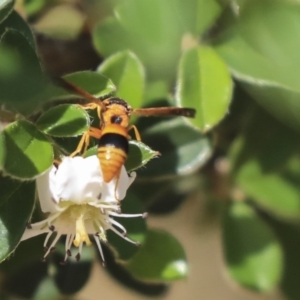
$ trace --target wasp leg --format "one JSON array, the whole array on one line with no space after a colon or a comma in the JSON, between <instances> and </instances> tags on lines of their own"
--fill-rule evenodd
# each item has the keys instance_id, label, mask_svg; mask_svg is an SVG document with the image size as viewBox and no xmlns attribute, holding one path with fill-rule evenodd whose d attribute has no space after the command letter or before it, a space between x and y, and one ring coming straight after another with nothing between
<instances>
[{"instance_id":1,"label":"wasp leg","mask_svg":"<svg viewBox=\"0 0 300 300\"><path fill-rule=\"evenodd\" d=\"M100 120L101 118L101 106L99 104L93 103L87 103L89 104L81 105L79 103L79 106L83 109L87 110L91 110L96 109L98 117L99 117Z\"/></svg>"},{"instance_id":2,"label":"wasp leg","mask_svg":"<svg viewBox=\"0 0 300 300\"><path fill-rule=\"evenodd\" d=\"M141 137L137 128L135 125L131 125L127 128L127 132L128 131L132 129L134 130L136 138L136 140L140 142L141 141Z\"/></svg>"},{"instance_id":3,"label":"wasp leg","mask_svg":"<svg viewBox=\"0 0 300 300\"><path fill-rule=\"evenodd\" d=\"M87 150L87 148L90 142L90 137L94 137L98 139L100 138L101 134L101 130L97 128L91 127L88 129L90 130L83 134L83 135L77 147L74 152L70 154L70 157L72 157L80 153L84 154Z\"/></svg>"}]
</instances>

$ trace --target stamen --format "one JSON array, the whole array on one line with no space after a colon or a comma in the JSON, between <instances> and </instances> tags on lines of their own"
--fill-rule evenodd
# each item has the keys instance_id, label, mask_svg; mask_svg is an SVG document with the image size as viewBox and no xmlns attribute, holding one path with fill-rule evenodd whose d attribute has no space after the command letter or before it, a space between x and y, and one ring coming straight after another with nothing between
<instances>
[{"instance_id":1,"label":"stamen","mask_svg":"<svg viewBox=\"0 0 300 300\"><path fill-rule=\"evenodd\" d=\"M51 224L48 228L50 229L48 230L55 231L55 226Z\"/></svg>"},{"instance_id":2,"label":"stamen","mask_svg":"<svg viewBox=\"0 0 300 300\"><path fill-rule=\"evenodd\" d=\"M110 223L113 225L114 225L122 230L124 232L122 233L124 237L125 236L127 235L127 231L126 231L125 227L118 222L112 219L110 219Z\"/></svg>"},{"instance_id":3,"label":"stamen","mask_svg":"<svg viewBox=\"0 0 300 300\"><path fill-rule=\"evenodd\" d=\"M49 232L46 237L44 242L43 247L47 249L48 250L47 244L53 232Z\"/></svg>"},{"instance_id":4,"label":"stamen","mask_svg":"<svg viewBox=\"0 0 300 300\"><path fill-rule=\"evenodd\" d=\"M104 257L103 252L99 238L95 233L94 238L97 245L97 247L99 251L102 261L102 264L105 268L105 261Z\"/></svg>"},{"instance_id":5,"label":"stamen","mask_svg":"<svg viewBox=\"0 0 300 300\"><path fill-rule=\"evenodd\" d=\"M72 243L74 239L75 235L74 233L73 233L69 235L69 239L68 244L66 250L67 248L67 252L69 249L70 253L69 257L70 255L71 257L71 249L70 251L71 248Z\"/></svg>"},{"instance_id":6,"label":"stamen","mask_svg":"<svg viewBox=\"0 0 300 300\"><path fill-rule=\"evenodd\" d=\"M29 222L27 222L26 227L28 229L32 229L31 223Z\"/></svg>"},{"instance_id":7,"label":"stamen","mask_svg":"<svg viewBox=\"0 0 300 300\"><path fill-rule=\"evenodd\" d=\"M147 213L137 214L121 214L123 213L118 214L113 212L110 212L109 215L117 217L130 218L142 217L143 218L147 217L148 215Z\"/></svg>"},{"instance_id":8,"label":"stamen","mask_svg":"<svg viewBox=\"0 0 300 300\"><path fill-rule=\"evenodd\" d=\"M76 253L78 254L75 256L76 261L79 261L81 257L80 258L80 253Z\"/></svg>"},{"instance_id":9,"label":"stamen","mask_svg":"<svg viewBox=\"0 0 300 300\"><path fill-rule=\"evenodd\" d=\"M55 238L51 244L49 248L46 253L45 252L44 258L52 251L54 251L52 250L56 248L54 247L61 236L61 234L57 233L56 237Z\"/></svg>"},{"instance_id":10,"label":"stamen","mask_svg":"<svg viewBox=\"0 0 300 300\"><path fill-rule=\"evenodd\" d=\"M112 226L111 225L110 229L125 240L131 243L136 245L139 244L139 243L132 240L125 236L124 236Z\"/></svg>"},{"instance_id":11,"label":"stamen","mask_svg":"<svg viewBox=\"0 0 300 300\"><path fill-rule=\"evenodd\" d=\"M70 244L71 244L73 239L70 238L72 238L72 234L68 234L66 237L65 244L65 249L66 253L65 254L64 260L66 263L67 258L71 256Z\"/></svg>"}]
</instances>

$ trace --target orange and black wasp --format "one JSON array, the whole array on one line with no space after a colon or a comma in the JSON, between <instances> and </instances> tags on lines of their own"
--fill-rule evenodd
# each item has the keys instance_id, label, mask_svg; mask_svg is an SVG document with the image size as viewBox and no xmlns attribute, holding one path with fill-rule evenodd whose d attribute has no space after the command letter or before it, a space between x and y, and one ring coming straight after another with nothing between
<instances>
[{"instance_id":1,"label":"orange and black wasp","mask_svg":"<svg viewBox=\"0 0 300 300\"><path fill-rule=\"evenodd\" d=\"M98 142L97 156L99 160L103 176L104 182L109 183L114 177L118 178L122 167L127 159L129 146L129 141L130 137L128 133L130 130L134 130L136 139L141 142L140 134L134 125L129 125L131 115L148 116L182 116L192 118L195 116L196 111L192 108L168 107L161 107L134 109L125 101L119 98L112 97L102 100L95 97L79 87L68 81L62 78L56 78L56 83L63 88L84 98L88 102L81 106L85 109L95 109L100 120L99 128L94 127L90 127L88 132L83 135L76 149L70 156L74 156L80 153L85 153L90 143L90 137L96 138Z\"/></svg>"}]
</instances>

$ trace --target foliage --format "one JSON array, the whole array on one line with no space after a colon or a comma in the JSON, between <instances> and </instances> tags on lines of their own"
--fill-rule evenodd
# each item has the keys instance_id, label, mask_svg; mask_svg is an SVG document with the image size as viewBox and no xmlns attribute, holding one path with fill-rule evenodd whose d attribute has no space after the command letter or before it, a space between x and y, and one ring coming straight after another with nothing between
<instances>
[{"instance_id":1,"label":"foliage","mask_svg":"<svg viewBox=\"0 0 300 300\"><path fill-rule=\"evenodd\" d=\"M133 108L164 106L182 106L196 108L196 118L153 118L131 117L141 134L142 142L137 141L134 132L130 132L129 155L125 165L128 171L137 170L138 178L122 206L122 211L140 213L145 206L149 212L155 212L167 202L172 209L190 194L201 190L205 197L216 199L222 231L223 256L228 275L241 287L260 293L268 292L278 287L291 299L300 299L300 292L297 282L300 264L298 247L300 210L300 158L299 154L300 106L298 37L300 30L300 5L297 1L279 0L187 0L162 0L93 1L83 4L80 11L69 1L62 5L55 1L27 0L15 7L14 0L3 0L0 5L0 100L1 108L0 165L1 169L0 188L0 253L3 294L14 294L32 299L56 299L60 294L73 295L86 284L94 260L99 261L90 247L85 247L80 264L72 260L64 267L58 265L63 256L60 248L43 265L38 261L42 256L38 239L19 243L28 221L40 216L39 207L35 203L35 178L47 170L62 155L68 155L75 150L81 136L91 126L99 127L100 120L94 111L84 109L79 105L86 102L70 91L57 86L50 75L62 75L71 82L102 100L111 95L126 99ZM109 247L105 248L106 256L114 255L118 262L118 268L133 280L132 288L149 281L160 284L169 283L188 276L188 264L183 245L167 232L147 228L145 220L127 220L128 236L142 244L139 249L110 234L108 236ZM75 66L70 73L49 74L51 69L42 59L43 49L32 30L33 25L39 31L50 36L55 40L75 40L87 33L100 63L83 69ZM96 154L96 141L92 140L85 155ZM217 165L220 161L228 163L231 169L220 170ZM215 187L225 182L226 188L221 194ZM34 275L21 282L27 271ZM69 17L59 18L67 10ZM70 57L67 50L62 56Z\"/></svg>"}]
</instances>

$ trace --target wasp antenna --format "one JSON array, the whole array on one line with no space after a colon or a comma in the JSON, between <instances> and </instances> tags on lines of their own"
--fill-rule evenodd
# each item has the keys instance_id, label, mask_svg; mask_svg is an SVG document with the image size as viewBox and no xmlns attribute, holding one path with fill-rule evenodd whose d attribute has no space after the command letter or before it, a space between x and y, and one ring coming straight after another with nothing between
<instances>
[{"instance_id":1,"label":"wasp antenna","mask_svg":"<svg viewBox=\"0 0 300 300\"><path fill-rule=\"evenodd\" d=\"M190 118L194 118L196 113L196 110L192 108L169 107L168 107L157 107L153 108L149 108L133 109L131 113L134 115L147 116L156 116L160 117L167 116L165 117L177 116L181 116Z\"/></svg>"},{"instance_id":2,"label":"wasp antenna","mask_svg":"<svg viewBox=\"0 0 300 300\"><path fill-rule=\"evenodd\" d=\"M102 109L105 109L105 107L102 102L101 100L94 96L78 86L74 84L66 79L59 77L52 77L52 82L56 85L68 91L73 94L83 97L85 99L90 103L94 103L100 106L101 106Z\"/></svg>"}]
</instances>

